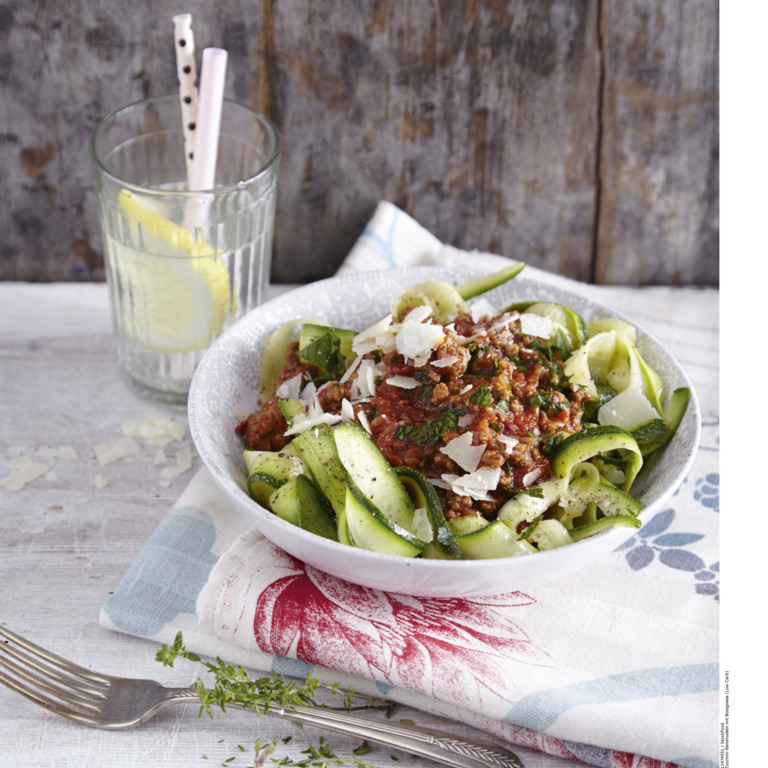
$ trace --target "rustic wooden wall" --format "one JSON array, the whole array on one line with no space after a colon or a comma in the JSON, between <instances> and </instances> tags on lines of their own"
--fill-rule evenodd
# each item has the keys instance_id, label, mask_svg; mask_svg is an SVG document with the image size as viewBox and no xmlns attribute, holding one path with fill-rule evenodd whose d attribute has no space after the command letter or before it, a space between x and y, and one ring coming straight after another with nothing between
<instances>
[{"instance_id":1,"label":"rustic wooden wall","mask_svg":"<svg viewBox=\"0 0 768 768\"><path fill-rule=\"evenodd\" d=\"M381 198L395 202L447 243L490 251L586 281L634 284L717 284L718 276L718 0L454 0L130 0L4 0L0 12L0 280L67 280L104 278L87 153L88 132L100 117L130 99L176 91L171 17L178 12L192 12L197 47L220 46L230 51L226 95L254 104L276 121L284 137L273 279L286 283L332 275Z\"/></svg>"}]
</instances>

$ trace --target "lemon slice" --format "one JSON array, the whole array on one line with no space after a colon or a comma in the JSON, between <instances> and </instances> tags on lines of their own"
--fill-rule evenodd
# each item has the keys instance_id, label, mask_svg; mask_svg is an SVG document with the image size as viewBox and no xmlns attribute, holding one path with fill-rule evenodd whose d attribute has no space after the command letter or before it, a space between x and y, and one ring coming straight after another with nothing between
<instances>
[{"instance_id":1,"label":"lemon slice","mask_svg":"<svg viewBox=\"0 0 768 768\"><path fill-rule=\"evenodd\" d=\"M134 222L142 228L142 240L162 241L176 252L178 256L160 256L133 249L110 238L115 272L126 298L123 302L119 320L123 334L143 347L160 353L180 353L204 348L221 332L232 307L229 272L224 262L204 240L194 238L190 232L159 215L134 199L127 190L120 192L119 203Z\"/></svg>"}]
</instances>

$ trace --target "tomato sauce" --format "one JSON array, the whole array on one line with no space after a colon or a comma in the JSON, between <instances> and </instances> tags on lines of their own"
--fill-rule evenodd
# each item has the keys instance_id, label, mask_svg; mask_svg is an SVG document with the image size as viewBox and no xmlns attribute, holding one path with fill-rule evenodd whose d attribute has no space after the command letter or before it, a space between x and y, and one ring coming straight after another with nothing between
<instances>
[{"instance_id":1,"label":"tomato sauce","mask_svg":"<svg viewBox=\"0 0 768 768\"><path fill-rule=\"evenodd\" d=\"M480 513L490 518L515 490L521 490L551 477L551 470L545 447L554 436L579 432L586 393L569 382L562 371L563 353L539 339L521 334L515 312L502 323L497 318L474 322L469 315L460 315L452 326L446 326L444 338L425 365L417 367L412 360L394 352L367 355L377 364L375 395L355 402L351 398L356 373L344 383L330 382L319 388L318 399L326 413L339 413L343 399L350 399L355 412L363 411L375 443L392 466L408 465L434 480L447 518ZM440 481L442 475L462 475L465 471L441 449L466 431L472 431L472 446L484 446L478 468L500 468L499 486L480 499L454 492L448 483ZM249 449L277 450L291 439L283 435L287 426L275 397L237 427ZM317 378L318 369L300 361L294 344L277 385L301 372L307 381ZM406 377L408 387L387 382L394 377Z\"/></svg>"}]
</instances>

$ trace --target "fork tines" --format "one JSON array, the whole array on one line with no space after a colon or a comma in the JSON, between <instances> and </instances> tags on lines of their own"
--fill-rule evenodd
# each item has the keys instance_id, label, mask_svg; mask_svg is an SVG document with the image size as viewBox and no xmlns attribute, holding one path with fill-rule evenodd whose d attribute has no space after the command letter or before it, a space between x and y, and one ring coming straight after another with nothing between
<instances>
[{"instance_id":1,"label":"fork tines","mask_svg":"<svg viewBox=\"0 0 768 768\"><path fill-rule=\"evenodd\" d=\"M86 722L90 722L98 712L96 701L104 699L109 685L108 678L71 662L38 646L0 626L0 682L35 703L59 715Z\"/></svg>"}]
</instances>

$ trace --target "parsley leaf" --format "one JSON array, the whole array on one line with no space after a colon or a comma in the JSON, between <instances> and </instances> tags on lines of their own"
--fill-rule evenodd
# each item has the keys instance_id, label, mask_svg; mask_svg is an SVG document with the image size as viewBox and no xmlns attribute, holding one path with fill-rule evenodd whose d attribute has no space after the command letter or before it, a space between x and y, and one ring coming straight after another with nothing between
<instances>
[{"instance_id":1,"label":"parsley leaf","mask_svg":"<svg viewBox=\"0 0 768 768\"><path fill-rule=\"evenodd\" d=\"M491 406L493 402L491 394L488 385L483 384L472 392L469 398L469 403L487 406Z\"/></svg>"},{"instance_id":2,"label":"parsley leaf","mask_svg":"<svg viewBox=\"0 0 768 768\"><path fill-rule=\"evenodd\" d=\"M397 438L404 441L408 440L417 445L433 445L437 443L445 432L455 430L458 425L459 412L445 407L438 407L438 411L440 415L436 418L427 418L423 424L410 424L402 425L394 432Z\"/></svg>"}]
</instances>

